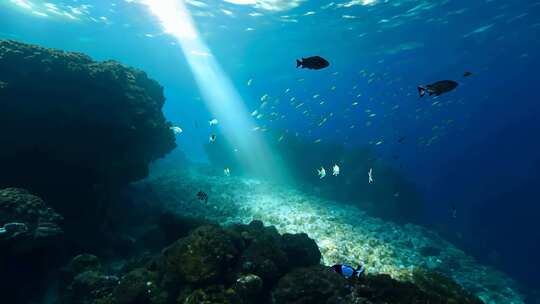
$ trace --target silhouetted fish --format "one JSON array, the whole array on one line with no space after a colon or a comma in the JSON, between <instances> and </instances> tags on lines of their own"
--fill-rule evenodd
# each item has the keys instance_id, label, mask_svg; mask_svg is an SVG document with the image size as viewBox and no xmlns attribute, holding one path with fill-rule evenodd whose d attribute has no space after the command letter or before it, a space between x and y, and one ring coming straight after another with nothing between
<instances>
[{"instance_id":1,"label":"silhouetted fish","mask_svg":"<svg viewBox=\"0 0 540 304\"><path fill-rule=\"evenodd\" d=\"M208 195L204 192L202 190L198 192L196 196L198 197L196 198L202 201L205 201L205 203L208 203Z\"/></svg>"},{"instance_id":2,"label":"silhouetted fish","mask_svg":"<svg viewBox=\"0 0 540 304\"><path fill-rule=\"evenodd\" d=\"M473 75L472 74L472 73L468 71L464 73L463 76L466 77Z\"/></svg>"},{"instance_id":3,"label":"silhouetted fish","mask_svg":"<svg viewBox=\"0 0 540 304\"><path fill-rule=\"evenodd\" d=\"M452 217L455 218L457 217L457 209L454 203L451 204L452 212Z\"/></svg>"},{"instance_id":4,"label":"silhouetted fish","mask_svg":"<svg viewBox=\"0 0 540 304\"><path fill-rule=\"evenodd\" d=\"M306 58L302 58L302 60L296 60L297 66L295 67L299 67L318 70L329 66L329 62L323 58L319 56L313 56Z\"/></svg>"},{"instance_id":5,"label":"silhouetted fish","mask_svg":"<svg viewBox=\"0 0 540 304\"><path fill-rule=\"evenodd\" d=\"M398 139L398 143L402 143L406 138L406 136L403 136Z\"/></svg>"},{"instance_id":6,"label":"silhouetted fish","mask_svg":"<svg viewBox=\"0 0 540 304\"><path fill-rule=\"evenodd\" d=\"M438 96L445 93L449 92L455 89L458 85L458 83L454 81L450 80L442 80L444 81L440 81L424 86L418 86L418 89L420 97L422 97L426 94L426 90L430 97L432 95Z\"/></svg>"}]
</instances>

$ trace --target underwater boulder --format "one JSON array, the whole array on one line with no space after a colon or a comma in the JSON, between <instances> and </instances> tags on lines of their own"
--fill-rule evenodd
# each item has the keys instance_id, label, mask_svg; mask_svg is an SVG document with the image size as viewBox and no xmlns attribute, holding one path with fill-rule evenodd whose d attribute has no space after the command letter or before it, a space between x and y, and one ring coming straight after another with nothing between
<instances>
[{"instance_id":1,"label":"underwater boulder","mask_svg":"<svg viewBox=\"0 0 540 304\"><path fill-rule=\"evenodd\" d=\"M98 258L94 255L90 254L81 254L74 257L69 264L66 270L74 276L83 272L88 271L94 271L98 272L101 271L101 263Z\"/></svg>"},{"instance_id":2,"label":"underwater boulder","mask_svg":"<svg viewBox=\"0 0 540 304\"><path fill-rule=\"evenodd\" d=\"M118 278L114 276L110 276L97 271L85 271L75 276L62 303L96 303L97 300L110 296L115 286L118 285Z\"/></svg>"},{"instance_id":3,"label":"underwater boulder","mask_svg":"<svg viewBox=\"0 0 540 304\"><path fill-rule=\"evenodd\" d=\"M167 293L160 288L157 281L158 279L158 275L143 268L139 268L133 270L122 277L113 292L114 303L121 304L149 304L166 303L167 299Z\"/></svg>"},{"instance_id":4,"label":"underwater boulder","mask_svg":"<svg viewBox=\"0 0 540 304\"><path fill-rule=\"evenodd\" d=\"M196 289L188 295L184 297L183 296L179 297L177 303L188 304L239 304L243 303L239 297L236 293L234 289L230 288L226 288L221 285L212 285L207 287L203 288Z\"/></svg>"},{"instance_id":5,"label":"underwater boulder","mask_svg":"<svg viewBox=\"0 0 540 304\"><path fill-rule=\"evenodd\" d=\"M288 259L290 263L293 267L306 267L316 265L320 263L321 258L321 254L316 242L312 239L305 233L293 234L286 233L282 235L282 243L283 249L287 255Z\"/></svg>"},{"instance_id":6,"label":"underwater boulder","mask_svg":"<svg viewBox=\"0 0 540 304\"><path fill-rule=\"evenodd\" d=\"M218 281L226 269L231 266L233 261L238 253L230 237L222 228L214 226L202 226L191 232L189 236L178 240L163 251L163 255L167 265L167 270L176 274L184 281L188 283L198 283Z\"/></svg>"},{"instance_id":7,"label":"underwater boulder","mask_svg":"<svg viewBox=\"0 0 540 304\"><path fill-rule=\"evenodd\" d=\"M97 62L84 54L60 51L12 41L0 40L0 81L5 84L0 87L0 125L2 145L0 152L0 187L13 186L25 188L40 196L66 218L66 224L80 228L72 237L87 242L92 238L87 236L96 233L96 221L106 221L107 206L118 190L128 183L147 177L149 163L163 156L175 148L175 137L162 112L164 101L163 88L143 72L113 61Z\"/></svg>"},{"instance_id":8,"label":"underwater boulder","mask_svg":"<svg viewBox=\"0 0 540 304\"><path fill-rule=\"evenodd\" d=\"M252 274L245 274L239 276L233 286L234 290L246 300L243 301L247 301L252 298L257 297L257 295L262 289L263 285L263 281L259 276Z\"/></svg>"},{"instance_id":9,"label":"underwater boulder","mask_svg":"<svg viewBox=\"0 0 540 304\"><path fill-rule=\"evenodd\" d=\"M251 273L261 277L266 287L274 283L291 268L287 255L283 248L281 241L281 236L273 225L265 227L261 221L253 221L247 225L237 225L230 228L239 232L245 244L245 249L242 253L239 262L239 271L245 273Z\"/></svg>"},{"instance_id":10,"label":"underwater boulder","mask_svg":"<svg viewBox=\"0 0 540 304\"><path fill-rule=\"evenodd\" d=\"M340 303L342 298L347 295L347 282L342 276L331 270L327 267L319 266L315 266L307 268L298 268L287 274L281 278L272 293L272 304L279 304L285 303L289 304L315 304Z\"/></svg>"},{"instance_id":11,"label":"underwater boulder","mask_svg":"<svg viewBox=\"0 0 540 304\"><path fill-rule=\"evenodd\" d=\"M433 298L446 299L448 303L473 304L479 304L483 303L481 300L464 289L452 279L439 272L430 271L419 268L415 268L412 274L412 281L423 291Z\"/></svg>"},{"instance_id":12,"label":"underwater boulder","mask_svg":"<svg viewBox=\"0 0 540 304\"><path fill-rule=\"evenodd\" d=\"M287 256L286 254L277 243L272 242L272 240L267 238L260 238L253 241L242 254L240 261L240 271L247 273L252 273L262 278L262 279L265 284L271 284L276 281L288 270L289 266Z\"/></svg>"},{"instance_id":13,"label":"underwater boulder","mask_svg":"<svg viewBox=\"0 0 540 304\"><path fill-rule=\"evenodd\" d=\"M4 249L14 252L27 252L46 244L64 233L60 226L63 218L51 208L47 206L43 200L24 189L14 188L7 188L0 190L0 243Z\"/></svg>"}]
</instances>

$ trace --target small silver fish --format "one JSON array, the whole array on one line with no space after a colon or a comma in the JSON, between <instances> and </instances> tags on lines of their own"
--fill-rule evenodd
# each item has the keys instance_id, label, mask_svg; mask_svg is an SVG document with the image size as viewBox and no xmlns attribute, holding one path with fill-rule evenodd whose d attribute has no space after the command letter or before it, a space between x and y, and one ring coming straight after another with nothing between
<instances>
[{"instance_id":1,"label":"small silver fish","mask_svg":"<svg viewBox=\"0 0 540 304\"><path fill-rule=\"evenodd\" d=\"M340 173L340 167L336 164L334 164L333 169L333 176L338 176Z\"/></svg>"},{"instance_id":2,"label":"small silver fish","mask_svg":"<svg viewBox=\"0 0 540 304\"><path fill-rule=\"evenodd\" d=\"M326 172L324 168L324 167L319 168L321 169L317 169L317 172L320 179L322 179L326 176Z\"/></svg>"},{"instance_id":3,"label":"small silver fish","mask_svg":"<svg viewBox=\"0 0 540 304\"><path fill-rule=\"evenodd\" d=\"M177 135L178 135L182 133L183 131L180 127L176 126L171 126L170 128L176 136Z\"/></svg>"}]
</instances>

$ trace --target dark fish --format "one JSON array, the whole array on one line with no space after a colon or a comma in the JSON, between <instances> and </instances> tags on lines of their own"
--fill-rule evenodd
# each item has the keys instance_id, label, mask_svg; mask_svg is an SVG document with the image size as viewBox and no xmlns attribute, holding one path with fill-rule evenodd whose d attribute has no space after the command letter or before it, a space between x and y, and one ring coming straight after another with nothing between
<instances>
[{"instance_id":1,"label":"dark fish","mask_svg":"<svg viewBox=\"0 0 540 304\"><path fill-rule=\"evenodd\" d=\"M296 64L297 69L299 67L318 70L329 66L329 62L323 58L319 56L312 56L314 57L302 58L302 60L296 60L297 66Z\"/></svg>"},{"instance_id":2,"label":"dark fish","mask_svg":"<svg viewBox=\"0 0 540 304\"><path fill-rule=\"evenodd\" d=\"M464 73L463 76L466 77L473 75L472 74L472 73L468 71Z\"/></svg>"},{"instance_id":3,"label":"dark fish","mask_svg":"<svg viewBox=\"0 0 540 304\"><path fill-rule=\"evenodd\" d=\"M406 136L403 136L398 139L398 143L402 143L406 138Z\"/></svg>"},{"instance_id":4,"label":"dark fish","mask_svg":"<svg viewBox=\"0 0 540 304\"><path fill-rule=\"evenodd\" d=\"M424 96L426 92L430 95L429 96L433 95L438 96L445 93L449 92L455 89L458 85L458 83L454 81L450 80L442 80L444 81L439 81L432 84L429 84L425 86L419 86L417 87L419 92L420 97Z\"/></svg>"},{"instance_id":5,"label":"dark fish","mask_svg":"<svg viewBox=\"0 0 540 304\"><path fill-rule=\"evenodd\" d=\"M197 200L198 199L201 201L205 201L203 202L208 203L208 195L204 192L202 190L198 192L196 196L197 196Z\"/></svg>"},{"instance_id":6,"label":"dark fish","mask_svg":"<svg viewBox=\"0 0 540 304\"><path fill-rule=\"evenodd\" d=\"M451 204L452 213L452 217L455 218L457 217L457 209L454 203Z\"/></svg>"},{"instance_id":7,"label":"dark fish","mask_svg":"<svg viewBox=\"0 0 540 304\"><path fill-rule=\"evenodd\" d=\"M365 269L363 265L361 263L356 269L351 266L347 265L340 264L336 264L331 267L335 272L341 275L345 278L347 279L354 278L361 278L365 273Z\"/></svg>"}]
</instances>

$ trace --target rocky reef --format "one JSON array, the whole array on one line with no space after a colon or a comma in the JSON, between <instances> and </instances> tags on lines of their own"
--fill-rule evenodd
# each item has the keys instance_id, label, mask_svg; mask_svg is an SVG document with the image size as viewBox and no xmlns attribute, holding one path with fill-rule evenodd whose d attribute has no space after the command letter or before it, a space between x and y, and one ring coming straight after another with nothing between
<instances>
[{"instance_id":1,"label":"rocky reef","mask_svg":"<svg viewBox=\"0 0 540 304\"><path fill-rule=\"evenodd\" d=\"M0 293L4 303L19 303L26 295L28 289L36 290L43 287L40 280L48 271L62 256L58 250L63 242L63 232L62 227L63 217L54 210L45 204L43 200L23 189L15 188L0 189L0 267L2 275L0 279Z\"/></svg>"},{"instance_id":2,"label":"rocky reef","mask_svg":"<svg viewBox=\"0 0 540 304\"><path fill-rule=\"evenodd\" d=\"M23 189L13 188L7 188L0 191L0 242L4 252L8 251L13 253L17 253L34 250L42 245L63 234L60 224L64 218L50 208L38 197L31 194L27 191Z\"/></svg>"},{"instance_id":3,"label":"rocky reef","mask_svg":"<svg viewBox=\"0 0 540 304\"><path fill-rule=\"evenodd\" d=\"M410 224L403 225L376 218L351 205L346 205L303 192L287 185L280 185L254 179L233 176L225 177L222 172L211 173L210 169L193 167L186 170L175 169L152 176L148 179L133 185L132 199L148 206L163 205L169 212L221 223L248 223L254 220L260 220L270 225L274 225L281 234L292 234L305 233L316 242L321 252L323 264L328 265L339 263L353 264L363 261L369 274L386 274L401 282L415 282L423 276L415 276L416 270L424 270L429 273L441 273L458 283L461 287L479 297L486 303L523 303L519 285L506 274L481 264L475 259L442 238L436 233L425 228ZM209 195L208 205L195 200L195 194L202 189ZM446 285L446 281L440 280L440 285ZM429 280L437 280L436 276Z\"/></svg>"},{"instance_id":4,"label":"rocky reef","mask_svg":"<svg viewBox=\"0 0 540 304\"><path fill-rule=\"evenodd\" d=\"M104 255L119 255L128 252L133 241L119 233L117 227L123 212L120 197L127 184L147 177L150 163L173 150L176 146L174 135L162 112L165 100L162 87L143 72L112 61L98 62L83 54L45 48L13 41L0 40L0 169L0 214L0 264L2 271L0 292L6 302L17 303L29 296L27 290L35 290L34 297L43 293L51 286L46 286L47 278L65 258L79 252L90 251Z\"/></svg>"},{"instance_id":5,"label":"rocky reef","mask_svg":"<svg viewBox=\"0 0 540 304\"><path fill-rule=\"evenodd\" d=\"M65 269L65 281L59 302L67 304L76 303L86 304L141 303L226 304L269 303L315 303L451 303L474 304L483 302L462 290L457 284L440 285L429 291L412 283L399 282L386 275L370 275L358 280L348 280L327 267L319 265L321 255L314 241L305 234L292 234L280 235L274 227L265 227L260 221L254 221L247 225L235 225L224 227L213 225L203 225L164 249L160 254L143 259L117 272L101 265L97 257L88 254L76 256ZM429 281L430 276L425 276L425 281Z\"/></svg>"},{"instance_id":6,"label":"rocky reef","mask_svg":"<svg viewBox=\"0 0 540 304\"><path fill-rule=\"evenodd\" d=\"M147 175L149 163L163 156L175 147L174 135L161 111L165 100L162 87L143 72L113 61L97 62L83 54L62 51L11 41L0 41L0 134L1 149L0 154L0 187L18 187L27 189L40 196L65 218L65 225L69 227L76 226L79 239L83 233L90 237L107 219L107 208L122 187ZM73 229L66 229L67 234L72 233Z\"/></svg>"}]
</instances>

